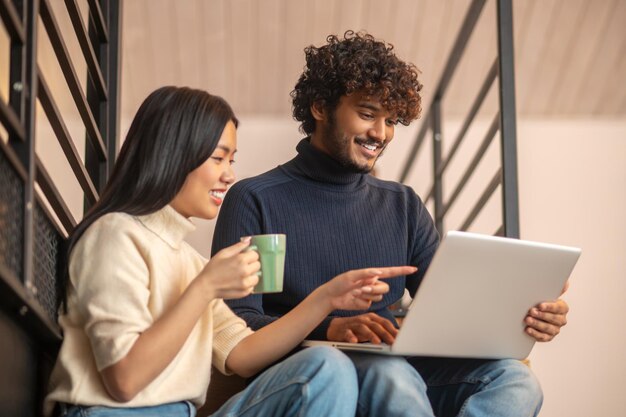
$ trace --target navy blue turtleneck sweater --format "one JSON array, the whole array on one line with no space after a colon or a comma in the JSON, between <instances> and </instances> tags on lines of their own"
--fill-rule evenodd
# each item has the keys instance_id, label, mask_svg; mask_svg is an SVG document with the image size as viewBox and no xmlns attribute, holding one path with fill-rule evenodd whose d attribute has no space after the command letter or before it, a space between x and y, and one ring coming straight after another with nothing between
<instances>
[{"instance_id":1,"label":"navy blue turtleneck sweater","mask_svg":"<svg viewBox=\"0 0 626 417\"><path fill-rule=\"evenodd\" d=\"M387 280L390 290L381 301L373 304L369 310L396 322L387 307L402 296L405 287L414 294L433 256L439 241L432 219L420 200L411 188L398 183L377 179L370 175L351 172L327 155L313 147L306 138L297 145L298 156L286 163L259 176L238 181L227 194L217 221L212 247L212 254L239 241L240 237L258 234L283 233L287 235L284 292L276 294L253 295L240 299L227 301L228 305L255 330L263 327L292 309L316 288L341 273L359 268L410 265L418 266L418 271L414 275ZM313 331L309 338L325 340L330 316ZM348 316L365 313L363 311L335 311L332 316Z\"/></svg>"}]
</instances>

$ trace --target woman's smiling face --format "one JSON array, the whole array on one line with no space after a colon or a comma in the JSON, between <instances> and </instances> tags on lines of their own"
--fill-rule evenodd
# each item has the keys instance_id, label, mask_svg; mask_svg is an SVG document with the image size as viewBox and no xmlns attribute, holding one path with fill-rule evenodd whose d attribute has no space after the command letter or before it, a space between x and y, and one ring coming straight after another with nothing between
<instances>
[{"instance_id":1,"label":"woman's smiling face","mask_svg":"<svg viewBox=\"0 0 626 417\"><path fill-rule=\"evenodd\" d=\"M225 126L216 148L210 157L196 169L189 173L183 186L170 204L173 208L185 217L195 217L207 219L215 219L228 187L236 180L232 166L236 149L236 128L234 122L230 121Z\"/></svg>"}]
</instances>

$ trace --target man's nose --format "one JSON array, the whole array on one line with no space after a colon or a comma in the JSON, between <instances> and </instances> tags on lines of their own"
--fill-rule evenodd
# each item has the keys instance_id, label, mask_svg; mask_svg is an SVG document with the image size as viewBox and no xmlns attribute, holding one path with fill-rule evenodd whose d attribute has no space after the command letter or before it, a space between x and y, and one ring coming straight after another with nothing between
<instances>
[{"instance_id":1,"label":"man's nose","mask_svg":"<svg viewBox=\"0 0 626 417\"><path fill-rule=\"evenodd\" d=\"M381 120L376 120L374 124L368 132L369 136L379 141L384 141L387 139L386 136L386 124L384 119L379 119Z\"/></svg>"}]
</instances>

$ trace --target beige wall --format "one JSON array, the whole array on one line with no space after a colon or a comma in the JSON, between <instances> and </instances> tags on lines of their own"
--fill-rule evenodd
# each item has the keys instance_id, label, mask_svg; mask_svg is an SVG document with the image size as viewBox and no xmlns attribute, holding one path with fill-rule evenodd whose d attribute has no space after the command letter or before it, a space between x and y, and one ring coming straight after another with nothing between
<instances>
[{"instance_id":1,"label":"beige wall","mask_svg":"<svg viewBox=\"0 0 626 417\"><path fill-rule=\"evenodd\" d=\"M519 160L521 228L523 238L581 246L583 252L571 278L571 286L565 298L571 306L568 324L558 338L550 344L536 346L531 356L532 366L542 382L546 396L542 417L559 417L616 416L625 414L626 398L622 392L626 384L626 306L624 302L626 289L626 121L621 121L531 121L519 123Z\"/></svg>"}]
</instances>

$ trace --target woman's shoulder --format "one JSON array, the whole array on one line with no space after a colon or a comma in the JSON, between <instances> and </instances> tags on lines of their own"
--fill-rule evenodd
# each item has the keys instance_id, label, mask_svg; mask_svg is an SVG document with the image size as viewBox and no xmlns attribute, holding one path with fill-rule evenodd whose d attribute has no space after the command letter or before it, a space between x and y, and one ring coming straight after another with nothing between
<instances>
[{"instance_id":1,"label":"woman's shoulder","mask_svg":"<svg viewBox=\"0 0 626 417\"><path fill-rule=\"evenodd\" d=\"M70 255L70 275L75 285L84 281L79 278L88 275L93 282L98 276L106 280L110 278L112 271L119 271L131 269L135 271L134 275L138 277L145 277L145 271L143 266L150 255L149 247L146 243L145 233L137 219L133 216L123 213L109 213L99 218L89 226L78 240Z\"/></svg>"},{"instance_id":2,"label":"woman's shoulder","mask_svg":"<svg viewBox=\"0 0 626 417\"><path fill-rule=\"evenodd\" d=\"M99 218L90 225L85 232L85 235L95 233L116 235L135 232L141 230L140 223L136 217L126 213L120 212L112 212L104 215Z\"/></svg>"},{"instance_id":3,"label":"woman's shoulder","mask_svg":"<svg viewBox=\"0 0 626 417\"><path fill-rule=\"evenodd\" d=\"M116 212L105 214L92 223L85 231L77 243L77 247L82 246L92 247L96 246L102 248L107 247L110 249L115 247L122 248L130 243L134 246L141 240L144 233L142 229L141 224L135 217L126 213Z\"/></svg>"}]
</instances>

